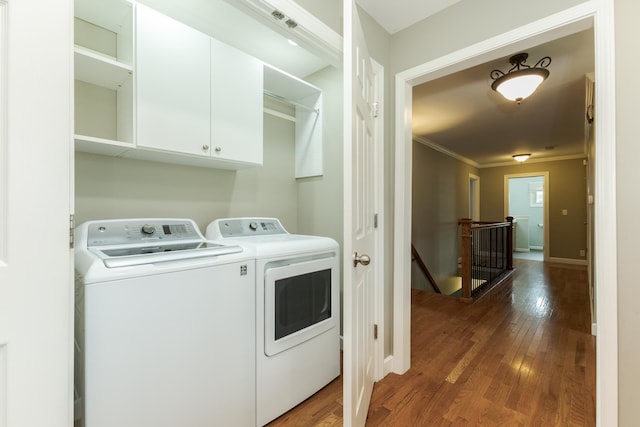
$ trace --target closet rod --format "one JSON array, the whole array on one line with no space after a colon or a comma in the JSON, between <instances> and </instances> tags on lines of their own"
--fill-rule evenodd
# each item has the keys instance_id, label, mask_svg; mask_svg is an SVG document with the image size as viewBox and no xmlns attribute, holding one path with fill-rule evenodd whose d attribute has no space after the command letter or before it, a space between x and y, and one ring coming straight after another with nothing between
<instances>
[{"instance_id":1,"label":"closet rod","mask_svg":"<svg viewBox=\"0 0 640 427\"><path fill-rule=\"evenodd\" d=\"M263 89L263 93L268 96L269 96L278 100L292 105L298 107L314 112L319 115L319 109L310 107L300 103L296 102L284 97L277 94L266 89Z\"/></svg>"}]
</instances>

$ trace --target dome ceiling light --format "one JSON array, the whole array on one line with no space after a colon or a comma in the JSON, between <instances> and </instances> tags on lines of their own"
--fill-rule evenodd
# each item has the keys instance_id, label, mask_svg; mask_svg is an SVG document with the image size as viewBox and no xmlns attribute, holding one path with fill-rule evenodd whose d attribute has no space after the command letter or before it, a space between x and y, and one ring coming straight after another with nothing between
<instances>
[{"instance_id":1,"label":"dome ceiling light","mask_svg":"<svg viewBox=\"0 0 640 427\"><path fill-rule=\"evenodd\" d=\"M512 156L514 159L520 163L522 163L528 159L531 155L532 154L527 153L525 154L517 154Z\"/></svg>"},{"instance_id":2,"label":"dome ceiling light","mask_svg":"<svg viewBox=\"0 0 640 427\"><path fill-rule=\"evenodd\" d=\"M506 73L499 70L495 70L491 71L490 76L494 80L491 86L492 89L498 92L508 100L515 101L520 104L522 100L531 95L537 88L549 75L547 68L551 62L551 58L547 56L541 59L532 67L525 63L528 57L528 53L520 53L511 57L509 61L513 67Z\"/></svg>"}]
</instances>

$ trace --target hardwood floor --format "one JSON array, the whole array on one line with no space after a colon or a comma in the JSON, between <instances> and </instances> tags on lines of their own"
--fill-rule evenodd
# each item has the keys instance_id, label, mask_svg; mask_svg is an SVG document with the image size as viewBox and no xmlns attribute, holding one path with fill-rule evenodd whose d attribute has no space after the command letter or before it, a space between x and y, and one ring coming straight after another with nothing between
<instances>
[{"instance_id":1,"label":"hardwood floor","mask_svg":"<svg viewBox=\"0 0 640 427\"><path fill-rule=\"evenodd\" d=\"M595 337L591 337L586 268L516 259L516 272L501 288L473 304L465 304L451 297L420 291L412 291L412 368L403 375L390 374L375 385L366 426L595 426ZM338 379L305 402L272 422L268 426L342 426L342 382Z\"/></svg>"}]
</instances>

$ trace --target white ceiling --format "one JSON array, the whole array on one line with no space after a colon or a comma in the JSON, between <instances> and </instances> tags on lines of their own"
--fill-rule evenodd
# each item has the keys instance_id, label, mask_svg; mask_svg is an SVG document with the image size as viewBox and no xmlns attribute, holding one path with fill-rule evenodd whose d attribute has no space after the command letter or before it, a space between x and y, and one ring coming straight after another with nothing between
<instances>
[{"instance_id":1,"label":"white ceiling","mask_svg":"<svg viewBox=\"0 0 640 427\"><path fill-rule=\"evenodd\" d=\"M361 0L357 0L358 4L382 26L388 33L393 34L422 20L427 17L436 13L457 3L462 0Z\"/></svg>"}]
</instances>

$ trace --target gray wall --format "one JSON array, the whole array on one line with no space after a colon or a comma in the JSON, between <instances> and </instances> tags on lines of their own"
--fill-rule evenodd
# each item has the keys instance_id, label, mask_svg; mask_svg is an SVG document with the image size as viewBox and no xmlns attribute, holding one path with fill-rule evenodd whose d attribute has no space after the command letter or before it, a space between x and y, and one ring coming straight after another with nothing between
<instances>
[{"instance_id":1,"label":"gray wall","mask_svg":"<svg viewBox=\"0 0 640 427\"><path fill-rule=\"evenodd\" d=\"M343 34L343 8L342 0L324 0L320 1L316 0L296 0L297 3L319 19L339 34Z\"/></svg>"},{"instance_id":2,"label":"gray wall","mask_svg":"<svg viewBox=\"0 0 640 427\"><path fill-rule=\"evenodd\" d=\"M343 125L342 94L342 71L332 67L328 67L306 78L309 83L323 88L323 146L324 172L322 177L302 178L297 180L297 212L299 233L306 234L317 234L331 237L340 243L342 248L343 232L343 188L342 184L343 170L342 129Z\"/></svg>"},{"instance_id":3,"label":"gray wall","mask_svg":"<svg viewBox=\"0 0 640 427\"><path fill-rule=\"evenodd\" d=\"M545 224L549 231L548 253L550 257L583 260L587 258L579 256L579 251L586 248L586 169L582 159L560 161L516 164L508 166L480 169L481 217L485 220L499 220L504 217L504 176L514 174L549 172L549 179L545 189L549 196L549 225ZM562 215L562 209L567 209L568 215Z\"/></svg>"},{"instance_id":4,"label":"gray wall","mask_svg":"<svg viewBox=\"0 0 640 427\"><path fill-rule=\"evenodd\" d=\"M458 228L458 220L469 216L469 174L479 175L476 168L414 141L413 146L412 241L425 264L438 284L446 286L452 277L458 276L459 237ZM423 274L413 266L412 271L412 286L416 288L429 289L423 278ZM483 184L481 179L480 188Z\"/></svg>"},{"instance_id":5,"label":"gray wall","mask_svg":"<svg viewBox=\"0 0 640 427\"><path fill-rule=\"evenodd\" d=\"M272 216L280 218L287 229L292 232L298 232L298 193L294 173L294 160L293 151L294 123L264 114L264 166L232 171L184 166L103 156L76 152L75 172L76 200L76 220L78 224L91 219L138 217L179 217L194 218L203 231L210 221L217 218L233 216Z\"/></svg>"},{"instance_id":6,"label":"gray wall","mask_svg":"<svg viewBox=\"0 0 640 427\"><path fill-rule=\"evenodd\" d=\"M615 0L616 54L615 68L616 72L617 160L616 176L617 180L617 234L618 276L619 376L619 425L632 427L638 424L637 406L638 398L638 385L640 381L640 341L638 331L640 323L640 311L637 306L640 299L640 286L638 286L638 243L640 239L640 228L637 224L640 214L640 193L638 192L640 147L638 143L637 106L640 95L640 87L637 81L637 71L640 66L640 56L627 54L637 50L637 42L640 37L640 28L637 21L640 16L640 3L635 0ZM600 285L605 287L617 285L613 282ZM603 144L607 141L597 141Z\"/></svg>"},{"instance_id":7,"label":"gray wall","mask_svg":"<svg viewBox=\"0 0 640 427\"><path fill-rule=\"evenodd\" d=\"M395 73L426 62L521 26L583 2L585 0L514 0L510 1L496 0L470 1L461 1L437 14L393 35L391 46L391 62Z\"/></svg>"}]
</instances>

